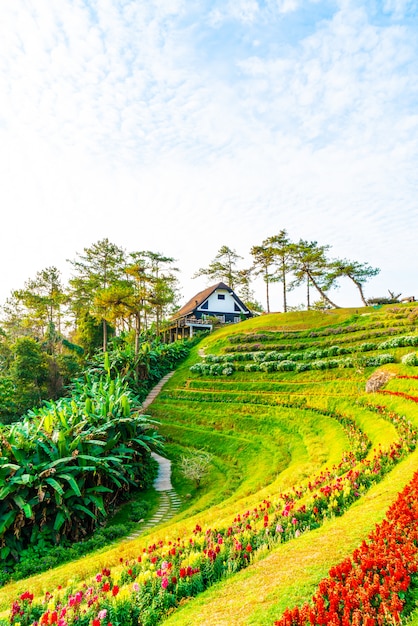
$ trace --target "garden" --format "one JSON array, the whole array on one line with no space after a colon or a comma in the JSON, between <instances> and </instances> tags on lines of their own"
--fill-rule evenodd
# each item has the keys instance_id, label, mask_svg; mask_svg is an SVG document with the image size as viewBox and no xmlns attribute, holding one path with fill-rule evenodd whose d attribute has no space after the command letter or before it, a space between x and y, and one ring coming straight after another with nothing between
<instances>
[{"instance_id":1,"label":"garden","mask_svg":"<svg viewBox=\"0 0 418 626\"><path fill-rule=\"evenodd\" d=\"M415 620L417 595L417 474L418 380L415 357L418 339L413 306L395 312L389 307L356 315L352 311L268 316L217 331L200 342L180 366L149 409L150 416L134 415L128 390L110 365L90 396L81 382L74 390L82 416L69 399L38 412L29 422L44 438L60 420L78 431L87 449L74 457L69 449L62 458L72 459L61 472L46 475L41 486L32 479L38 494L41 487L51 504L52 532L71 532L70 518L60 504L77 493L70 481L90 448L104 453L102 442L116 436L115 424L128 419L125 444L120 443L123 460L141 466L136 455L157 445L173 460L173 483L184 503L174 520L147 531L132 542L123 541L92 554L73 566L66 565L31 579L11 582L0 591L1 623L24 626L44 624L79 625L262 624L285 626L312 624L392 624ZM188 482L180 473L180 459L201 450L211 452L211 468L200 487ZM38 503L25 492L26 511L14 500L15 517L23 511L22 532L34 532ZM99 524L106 515L105 505L112 472L96 482L105 489L91 511ZM105 427L101 419L100 384L106 395L110 387L118 402L102 411L108 416ZM103 437L79 426L85 419L86 405ZM385 372L371 392L365 388L376 372ZM125 445L129 438L140 441L137 449ZM130 484L130 470L120 484ZM128 430L133 427L132 419L142 434ZM110 467L104 454L100 466ZM83 511L90 525L94 517ZM12 538L3 547L13 549ZM61 489L47 478L58 479Z\"/></svg>"}]
</instances>

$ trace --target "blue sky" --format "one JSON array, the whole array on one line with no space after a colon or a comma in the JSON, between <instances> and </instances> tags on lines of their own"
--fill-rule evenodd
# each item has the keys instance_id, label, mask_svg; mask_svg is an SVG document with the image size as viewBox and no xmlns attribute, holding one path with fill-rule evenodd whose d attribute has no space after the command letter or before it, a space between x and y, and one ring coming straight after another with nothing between
<instances>
[{"instance_id":1,"label":"blue sky","mask_svg":"<svg viewBox=\"0 0 418 626\"><path fill-rule=\"evenodd\" d=\"M66 261L104 236L129 251L148 249L176 258L184 301L206 286L205 279L191 279L197 269L208 265L222 245L227 245L243 257L242 268L251 265L250 248L284 228L293 240L301 238L331 245L330 256L357 260L382 269L365 287L367 296L387 295L387 289L418 297L416 272L418 223L418 2L405 0L361 1L350 0L53 0L16 0L0 3L0 200L2 223L0 234L0 302L42 268L56 265L67 279L71 268ZM337 304L359 306L357 291L344 283L332 295ZM264 288L260 281L253 283L257 298L263 303ZM296 291L290 297L292 305L304 302L304 293ZM272 308L280 310L279 287L272 299Z\"/></svg>"}]
</instances>

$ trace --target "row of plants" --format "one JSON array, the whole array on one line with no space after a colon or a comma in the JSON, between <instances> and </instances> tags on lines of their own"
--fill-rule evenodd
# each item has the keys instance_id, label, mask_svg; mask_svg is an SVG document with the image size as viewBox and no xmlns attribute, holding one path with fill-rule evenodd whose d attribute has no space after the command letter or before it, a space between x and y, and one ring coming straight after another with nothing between
<instances>
[{"instance_id":1,"label":"row of plants","mask_svg":"<svg viewBox=\"0 0 418 626\"><path fill-rule=\"evenodd\" d=\"M227 525L216 528L206 528L196 525L191 536L179 537L149 545L131 559L123 561L117 575L107 570L98 573L92 583L48 593L42 602L35 602L30 590L21 595L13 604L8 622L3 623L25 626L56 623L62 626L107 624L153 626L187 598L197 595L205 589L245 567L280 543L295 539L303 533L320 526L326 518L341 514L373 484L380 480L395 464L416 446L416 434L411 425L398 416L380 409L387 419L402 425L402 433L398 442L393 443L387 450L377 449L372 458L365 458L360 445L358 453L363 459L359 462L352 453L346 453L339 466L324 472L310 481L306 486L281 495L275 503L265 500L253 509L240 513Z\"/></svg>"},{"instance_id":2,"label":"row of plants","mask_svg":"<svg viewBox=\"0 0 418 626\"><path fill-rule=\"evenodd\" d=\"M311 603L307 603L300 608L287 609L279 620L274 621L275 626L300 626L337 624L355 626L381 626L399 624L415 608L418 585L418 472L408 486L399 494L397 499L389 509L383 522L377 525L366 541L348 558L330 569L329 576L321 581Z\"/></svg>"},{"instance_id":3,"label":"row of plants","mask_svg":"<svg viewBox=\"0 0 418 626\"><path fill-rule=\"evenodd\" d=\"M352 358L320 360L308 362L299 362L288 359L281 361L264 361L257 363L249 363L245 364L235 363L218 363L210 364L202 362L196 363L190 367L190 371L201 376L231 376L235 371L250 372L286 372L290 371L298 373L313 370L325 370L338 368L342 369L360 367L378 367L389 363L393 363L397 360L394 355L389 353L383 353L368 357L358 357Z\"/></svg>"},{"instance_id":4,"label":"row of plants","mask_svg":"<svg viewBox=\"0 0 418 626\"><path fill-rule=\"evenodd\" d=\"M418 345L418 335L404 335L391 338L379 343L368 342L353 346L344 347L336 345L331 346L327 348L319 348L292 352L275 350L243 352L223 355L213 355L209 354L205 356L205 362L210 363L227 363L245 361L253 361L257 362L290 360L297 361L307 361L349 354L392 349L407 347L413 347Z\"/></svg>"},{"instance_id":5,"label":"row of plants","mask_svg":"<svg viewBox=\"0 0 418 626\"><path fill-rule=\"evenodd\" d=\"M288 343L277 343L265 341L264 343L236 343L232 345L228 345L224 347L224 353L237 352L250 352L266 350L289 351L296 351L309 350L316 346L319 349L330 347L335 345L335 339L334 338L324 341L305 342L295 341ZM355 337L342 335L338 337L338 341L339 345L350 344L357 345L361 342L367 342L382 337L400 335L404 333L404 326L397 328L386 328L363 333ZM415 331L415 327L409 329Z\"/></svg>"},{"instance_id":6,"label":"row of plants","mask_svg":"<svg viewBox=\"0 0 418 626\"><path fill-rule=\"evenodd\" d=\"M393 330L414 324L416 320L418 308L417 307L410 309L404 309L404 319L401 321L393 321L391 316L386 319L392 328L381 329L384 327L385 319L380 319L379 321L361 325L350 324L325 327L321 329L311 330L272 331L263 333L237 333L228 337L228 341L232 344L246 342L251 343L276 341L285 338L297 339L298 338L315 338L349 334L377 329L379 333L389 333ZM409 318L407 314L413 315Z\"/></svg>"}]
</instances>

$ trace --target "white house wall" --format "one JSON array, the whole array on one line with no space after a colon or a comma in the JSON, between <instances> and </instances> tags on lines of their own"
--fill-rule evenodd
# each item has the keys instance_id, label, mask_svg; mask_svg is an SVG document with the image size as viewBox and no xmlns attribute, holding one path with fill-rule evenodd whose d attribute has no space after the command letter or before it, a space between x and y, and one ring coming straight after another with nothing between
<instances>
[{"instance_id":1,"label":"white house wall","mask_svg":"<svg viewBox=\"0 0 418 626\"><path fill-rule=\"evenodd\" d=\"M219 313L238 313L235 309L235 304L239 305L233 297L228 291L224 290L219 290L210 295L208 299L208 307L203 309L200 306L198 310L204 312L202 313L207 313L211 311L215 311ZM225 295L225 299L218 299L218 293ZM241 307L239 307L241 312Z\"/></svg>"}]
</instances>

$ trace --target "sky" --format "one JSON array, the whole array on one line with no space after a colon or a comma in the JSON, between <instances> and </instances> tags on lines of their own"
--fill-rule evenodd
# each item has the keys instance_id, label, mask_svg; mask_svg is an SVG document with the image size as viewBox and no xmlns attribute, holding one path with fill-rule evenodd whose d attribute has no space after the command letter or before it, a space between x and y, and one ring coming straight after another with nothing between
<instances>
[{"instance_id":1,"label":"sky","mask_svg":"<svg viewBox=\"0 0 418 626\"><path fill-rule=\"evenodd\" d=\"M240 268L251 266L251 248L284 228L293 242L302 239L329 246L329 258L349 258L381 269L365 286L366 297L388 296L388 290L418 298L417 270L418 198L418 0L8 0L0 3L0 303L43 268L56 266L66 281L72 273L69 261L104 237L128 251L149 250L173 257L180 272L181 304L209 285L204 277L192 279L197 269L208 266L223 245L241 255ZM361 306L358 291L344 281L329 295L340 306ZM271 309L282 310L279 284L271 289ZM257 278L253 285L256 299L265 306L263 281ZM296 290L289 295L289 303L294 307L305 302L304 291Z\"/></svg>"}]
</instances>

